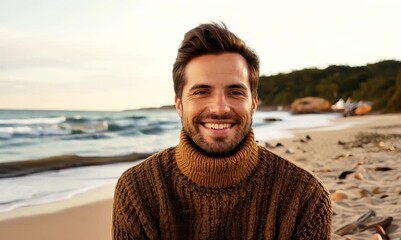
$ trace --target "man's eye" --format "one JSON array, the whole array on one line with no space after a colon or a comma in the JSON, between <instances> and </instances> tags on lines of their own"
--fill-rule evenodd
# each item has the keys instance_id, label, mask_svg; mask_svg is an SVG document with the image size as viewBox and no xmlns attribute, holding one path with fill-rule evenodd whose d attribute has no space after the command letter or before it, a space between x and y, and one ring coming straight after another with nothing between
<instances>
[{"instance_id":1,"label":"man's eye","mask_svg":"<svg viewBox=\"0 0 401 240\"><path fill-rule=\"evenodd\" d=\"M232 91L231 94L234 95L243 95L245 94L241 91Z\"/></svg>"},{"instance_id":2,"label":"man's eye","mask_svg":"<svg viewBox=\"0 0 401 240\"><path fill-rule=\"evenodd\" d=\"M195 91L194 94L197 95L203 95L207 93L207 91L203 90L197 90L199 91Z\"/></svg>"}]
</instances>

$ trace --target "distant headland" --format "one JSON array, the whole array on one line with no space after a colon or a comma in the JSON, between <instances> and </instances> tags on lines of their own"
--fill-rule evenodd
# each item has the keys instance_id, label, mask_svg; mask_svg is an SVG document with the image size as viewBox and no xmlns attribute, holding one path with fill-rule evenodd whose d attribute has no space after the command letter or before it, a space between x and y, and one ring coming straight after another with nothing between
<instances>
[{"instance_id":1,"label":"distant headland","mask_svg":"<svg viewBox=\"0 0 401 240\"><path fill-rule=\"evenodd\" d=\"M318 97L326 99L332 104L336 103L339 99L356 101L368 101L372 103L373 110L383 112L401 112L401 62L394 60L384 60L376 63L353 67L341 65L333 65L323 69L312 68L294 71L289 73L269 76L261 76L260 79L258 93L260 109L288 109L291 104L297 99L309 96Z\"/></svg>"}]
</instances>

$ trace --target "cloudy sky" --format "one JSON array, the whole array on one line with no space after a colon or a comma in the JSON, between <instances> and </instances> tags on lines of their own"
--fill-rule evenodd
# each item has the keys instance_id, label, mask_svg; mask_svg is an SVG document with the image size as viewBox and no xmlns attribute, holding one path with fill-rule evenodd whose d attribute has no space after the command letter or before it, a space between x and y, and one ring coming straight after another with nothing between
<instances>
[{"instance_id":1,"label":"cloudy sky","mask_svg":"<svg viewBox=\"0 0 401 240\"><path fill-rule=\"evenodd\" d=\"M313 67L323 68L335 64L357 66L388 59L401 60L400 0L338 0L334 1L314 0L283 1L191 0L147 0L63 0L0 0L0 109L53 109L86 110L120 110L173 104L174 97L171 72L177 49L185 32L201 23L212 21L223 21L230 29L256 50L261 59L261 74L268 75Z\"/></svg>"}]
</instances>

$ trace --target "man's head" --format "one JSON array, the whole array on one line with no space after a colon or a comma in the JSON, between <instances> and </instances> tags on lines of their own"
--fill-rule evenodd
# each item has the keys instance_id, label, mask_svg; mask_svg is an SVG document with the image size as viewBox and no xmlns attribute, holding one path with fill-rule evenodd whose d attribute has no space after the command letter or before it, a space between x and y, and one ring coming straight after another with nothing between
<instances>
[{"instance_id":1,"label":"man's head","mask_svg":"<svg viewBox=\"0 0 401 240\"><path fill-rule=\"evenodd\" d=\"M182 120L183 131L189 136L193 143L206 153L210 155L226 155L232 153L251 130L252 116L257 106L257 89L259 74L259 61L257 55L245 45L245 43L228 30L224 25L213 24L200 25L187 33L181 46L174 66L173 75L176 94L175 101L177 111Z\"/></svg>"},{"instance_id":2,"label":"man's head","mask_svg":"<svg viewBox=\"0 0 401 240\"><path fill-rule=\"evenodd\" d=\"M256 53L246 45L244 41L228 30L225 24L209 23L211 24L202 24L186 33L182 42L178 50L178 53L173 68L173 77L175 94L179 99L182 95L182 89L185 84L185 70L188 63L192 59L202 55L211 54L216 55L229 52L240 54L247 62L249 81L253 96L257 96L257 91L259 79L259 59Z\"/></svg>"}]
</instances>

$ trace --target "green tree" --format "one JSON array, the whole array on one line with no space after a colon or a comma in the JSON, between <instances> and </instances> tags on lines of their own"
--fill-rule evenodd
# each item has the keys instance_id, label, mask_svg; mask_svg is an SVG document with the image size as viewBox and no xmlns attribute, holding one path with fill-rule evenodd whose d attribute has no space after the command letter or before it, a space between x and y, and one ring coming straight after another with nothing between
<instances>
[{"instance_id":1,"label":"green tree","mask_svg":"<svg viewBox=\"0 0 401 240\"><path fill-rule=\"evenodd\" d=\"M392 93L392 95L385 109L385 112L400 112L401 110L401 71L399 71L397 76L396 81L395 87Z\"/></svg>"}]
</instances>

